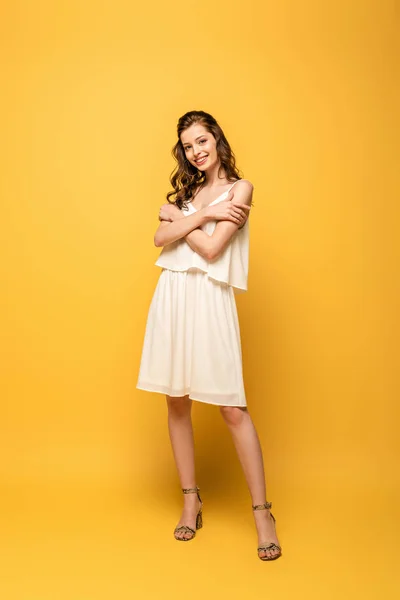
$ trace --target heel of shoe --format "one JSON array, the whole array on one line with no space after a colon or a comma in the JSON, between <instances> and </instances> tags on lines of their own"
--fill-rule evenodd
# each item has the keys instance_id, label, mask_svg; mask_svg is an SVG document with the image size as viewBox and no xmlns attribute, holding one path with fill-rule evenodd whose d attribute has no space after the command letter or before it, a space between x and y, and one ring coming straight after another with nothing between
<instances>
[{"instance_id":1,"label":"heel of shoe","mask_svg":"<svg viewBox=\"0 0 400 600\"><path fill-rule=\"evenodd\" d=\"M203 523L202 512L201 509L197 515L196 520L196 530L197 530L203 527Z\"/></svg>"}]
</instances>

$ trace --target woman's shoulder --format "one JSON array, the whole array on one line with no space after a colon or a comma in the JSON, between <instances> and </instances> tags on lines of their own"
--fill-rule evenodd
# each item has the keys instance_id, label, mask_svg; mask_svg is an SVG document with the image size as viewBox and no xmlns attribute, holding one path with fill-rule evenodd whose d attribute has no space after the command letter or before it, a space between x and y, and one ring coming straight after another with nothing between
<instances>
[{"instance_id":1,"label":"woman's shoulder","mask_svg":"<svg viewBox=\"0 0 400 600\"><path fill-rule=\"evenodd\" d=\"M253 183L250 180L242 178L244 179L238 179L231 187L232 191L239 197L239 200L245 203L251 204L252 200L254 187Z\"/></svg>"},{"instance_id":2,"label":"woman's shoulder","mask_svg":"<svg viewBox=\"0 0 400 600\"><path fill-rule=\"evenodd\" d=\"M254 185L253 184L249 179L242 178L235 181L234 185L240 185L240 187L246 188L252 191L254 189Z\"/></svg>"}]
</instances>

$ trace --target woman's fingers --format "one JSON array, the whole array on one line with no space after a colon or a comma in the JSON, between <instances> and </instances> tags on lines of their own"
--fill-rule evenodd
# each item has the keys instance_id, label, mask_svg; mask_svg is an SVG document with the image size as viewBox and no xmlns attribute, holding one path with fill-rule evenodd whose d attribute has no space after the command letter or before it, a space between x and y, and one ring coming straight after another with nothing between
<instances>
[{"instance_id":1,"label":"woman's fingers","mask_svg":"<svg viewBox=\"0 0 400 600\"><path fill-rule=\"evenodd\" d=\"M209 211L212 211L213 217L217 220L229 220L241 226L246 222L250 210L249 206L238 201L234 202L230 200L226 200L215 206L210 206Z\"/></svg>"},{"instance_id":2,"label":"woman's fingers","mask_svg":"<svg viewBox=\"0 0 400 600\"><path fill-rule=\"evenodd\" d=\"M159 211L159 221L171 221L171 218L167 211L162 207L161 208Z\"/></svg>"},{"instance_id":3,"label":"woman's fingers","mask_svg":"<svg viewBox=\"0 0 400 600\"><path fill-rule=\"evenodd\" d=\"M244 225L247 220L251 208L249 205L238 202L233 202L231 203L233 208L235 208L237 212L240 216L240 228Z\"/></svg>"},{"instance_id":4,"label":"woman's fingers","mask_svg":"<svg viewBox=\"0 0 400 600\"><path fill-rule=\"evenodd\" d=\"M245 224L248 218L248 215L244 213L242 213L239 218L239 222L240 228Z\"/></svg>"},{"instance_id":5,"label":"woman's fingers","mask_svg":"<svg viewBox=\"0 0 400 600\"><path fill-rule=\"evenodd\" d=\"M241 220L246 218L246 215L244 211L240 209L236 208L232 208L231 210L233 215Z\"/></svg>"},{"instance_id":6,"label":"woman's fingers","mask_svg":"<svg viewBox=\"0 0 400 600\"><path fill-rule=\"evenodd\" d=\"M242 224L245 220L247 215L246 214L242 209L236 206L232 205L228 207L228 214L231 220L237 224Z\"/></svg>"},{"instance_id":7,"label":"woman's fingers","mask_svg":"<svg viewBox=\"0 0 400 600\"><path fill-rule=\"evenodd\" d=\"M241 208L235 207L233 207L233 211L234 209L236 213L242 215L242 216L246 216L246 215L245 211Z\"/></svg>"},{"instance_id":8,"label":"woman's fingers","mask_svg":"<svg viewBox=\"0 0 400 600\"><path fill-rule=\"evenodd\" d=\"M231 201L232 206L234 206L246 211L249 212L251 208L249 205L242 203L236 201L236 203L233 199L233 201Z\"/></svg>"},{"instance_id":9,"label":"woman's fingers","mask_svg":"<svg viewBox=\"0 0 400 600\"><path fill-rule=\"evenodd\" d=\"M239 217L240 221L241 224L245 222L248 217L250 207L247 205L241 203L233 204L232 202L231 209L235 215L235 216Z\"/></svg>"}]
</instances>

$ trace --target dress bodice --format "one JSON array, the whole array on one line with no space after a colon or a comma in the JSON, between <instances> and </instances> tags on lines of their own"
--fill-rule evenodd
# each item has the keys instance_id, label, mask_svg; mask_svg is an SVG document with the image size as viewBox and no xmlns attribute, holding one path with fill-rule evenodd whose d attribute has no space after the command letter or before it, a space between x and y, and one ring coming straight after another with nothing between
<instances>
[{"instance_id":1,"label":"dress bodice","mask_svg":"<svg viewBox=\"0 0 400 600\"><path fill-rule=\"evenodd\" d=\"M162 268L177 271L186 271L192 269L198 269L207 273L209 277L232 286L236 292L243 292L247 290L247 286L249 255L249 218L243 227L235 232L225 249L214 260L207 260L199 254L194 251L183 238L164 247L158 259L155 264ZM213 234L218 221L209 221L201 226L201 230L210 236ZM240 180L236 180L230 188L213 201L210 205L223 201L227 196L230 190ZM189 202L187 209L182 211L187 216L198 210Z\"/></svg>"}]
</instances>

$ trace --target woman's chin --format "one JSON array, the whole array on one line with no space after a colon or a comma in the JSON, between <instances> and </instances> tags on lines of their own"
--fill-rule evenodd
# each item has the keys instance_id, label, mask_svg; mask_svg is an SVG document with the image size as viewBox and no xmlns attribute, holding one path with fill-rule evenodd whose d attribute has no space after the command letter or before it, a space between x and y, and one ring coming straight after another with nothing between
<instances>
[{"instance_id":1,"label":"woman's chin","mask_svg":"<svg viewBox=\"0 0 400 600\"><path fill-rule=\"evenodd\" d=\"M196 166L197 169L202 172L206 172L212 168L213 164L208 161L206 161L206 163L203 167L203 165Z\"/></svg>"}]
</instances>

